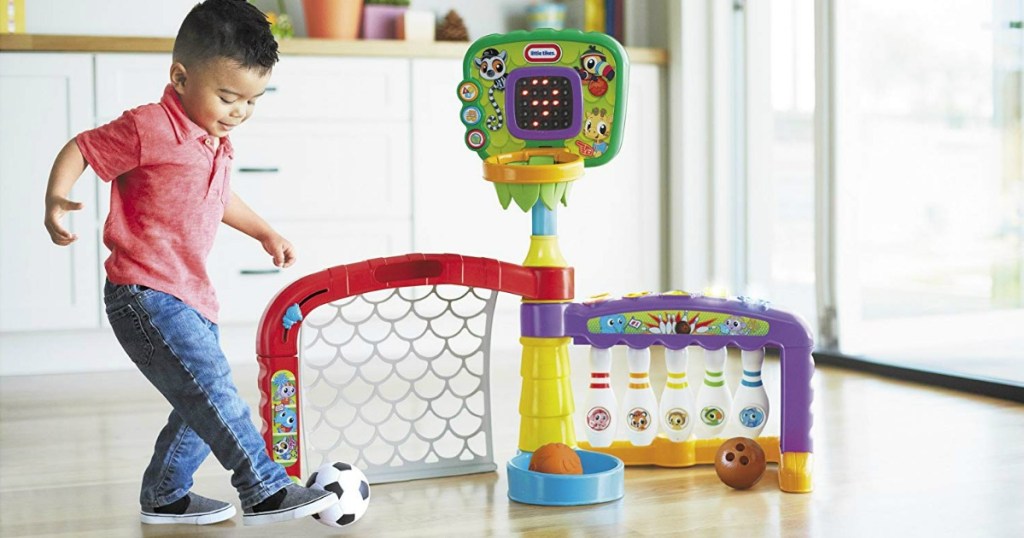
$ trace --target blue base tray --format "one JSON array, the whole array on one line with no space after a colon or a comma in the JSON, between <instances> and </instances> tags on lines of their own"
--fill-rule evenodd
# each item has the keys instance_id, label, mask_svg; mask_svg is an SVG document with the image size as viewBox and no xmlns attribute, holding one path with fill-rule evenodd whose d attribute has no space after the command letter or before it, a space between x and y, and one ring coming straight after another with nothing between
<instances>
[{"instance_id":1,"label":"blue base tray","mask_svg":"<svg viewBox=\"0 0 1024 538\"><path fill-rule=\"evenodd\" d=\"M521 452L506 463L509 487L508 497L514 501L527 504L554 506L568 506L594 504L612 501L622 498L624 494L624 466L621 460L611 455L577 449L583 469L583 475L565 475L541 473L528 470L532 453Z\"/></svg>"}]
</instances>

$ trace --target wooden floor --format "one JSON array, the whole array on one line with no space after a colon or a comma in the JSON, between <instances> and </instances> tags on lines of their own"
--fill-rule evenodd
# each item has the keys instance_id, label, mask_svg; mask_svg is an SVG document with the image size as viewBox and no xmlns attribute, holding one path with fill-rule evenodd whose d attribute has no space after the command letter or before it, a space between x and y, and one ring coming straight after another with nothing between
<instances>
[{"instance_id":1,"label":"wooden floor","mask_svg":"<svg viewBox=\"0 0 1024 538\"><path fill-rule=\"evenodd\" d=\"M519 382L493 382L496 473L373 486L372 504L366 516L344 534L351 536L644 536L698 533L714 536L1024 536L1024 405L915 386L842 370L820 368L815 377L815 492L791 495L778 490L775 466L771 464L763 480L751 490L737 492L722 485L709 465L686 469L628 468L625 499L599 506L565 508L526 506L508 501L504 463L515 451L518 424L515 406L500 404L518 400ZM333 530L309 519L256 528L242 527L240 516L212 527L144 526L138 522L138 483L157 433L169 409L138 372L101 374L0 378L0 536L173 536L191 534L230 536L328 536ZM197 473L195 491L238 503L225 472L212 458ZM254 366L234 369L243 398L256 403ZM516 360L492 362L494 379L518 380ZM777 374L777 364L765 364L765 379Z\"/></svg>"}]
</instances>

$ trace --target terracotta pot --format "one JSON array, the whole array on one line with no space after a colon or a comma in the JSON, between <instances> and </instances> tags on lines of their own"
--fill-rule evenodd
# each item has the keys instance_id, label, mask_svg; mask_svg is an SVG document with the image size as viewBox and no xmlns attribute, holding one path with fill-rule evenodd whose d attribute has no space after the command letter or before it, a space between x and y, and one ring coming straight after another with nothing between
<instances>
[{"instance_id":1,"label":"terracotta pot","mask_svg":"<svg viewBox=\"0 0 1024 538\"><path fill-rule=\"evenodd\" d=\"M312 38L345 39L354 39L358 37L363 5L363 0L302 0L308 36Z\"/></svg>"}]
</instances>

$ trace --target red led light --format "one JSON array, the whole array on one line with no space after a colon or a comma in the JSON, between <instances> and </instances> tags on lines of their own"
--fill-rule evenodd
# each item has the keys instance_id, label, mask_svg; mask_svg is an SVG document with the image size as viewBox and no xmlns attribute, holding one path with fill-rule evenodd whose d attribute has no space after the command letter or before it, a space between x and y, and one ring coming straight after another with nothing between
<instances>
[{"instance_id":1,"label":"red led light","mask_svg":"<svg viewBox=\"0 0 1024 538\"><path fill-rule=\"evenodd\" d=\"M537 79L533 79L532 82L533 86L534 85L538 84L538 80Z\"/></svg>"},{"instance_id":2,"label":"red led light","mask_svg":"<svg viewBox=\"0 0 1024 538\"><path fill-rule=\"evenodd\" d=\"M547 116L549 115L549 111L543 111L542 114L543 116Z\"/></svg>"},{"instance_id":3,"label":"red led light","mask_svg":"<svg viewBox=\"0 0 1024 538\"><path fill-rule=\"evenodd\" d=\"M555 100L554 100L552 104L555 106L558 106L560 102L561 101Z\"/></svg>"},{"instance_id":4,"label":"red led light","mask_svg":"<svg viewBox=\"0 0 1024 538\"><path fill-rule=\"evenodd\" d=\"M520 93L524 96L528 95L528 90L524 90Z\"/></svg>"},{"instance_id":5,"label":"red led light","mask_svg":"<svg viewBox=\"0 0 1024 538\"><path fill-rule=\"evenodd\" d=\"M531 124L535 127L537 127L539 124L539 122L537 121L535 121Z\"/></svg>"},{"instance_id":6,"label":"red led light","mask_svg":"<svg viewBox=\"0 0 1024 538\"><path fill-rule=\"evenodd\" d=\"M559 94L559 90L557 89L553 90L552 93L553 95L557 95Z\"/></svg>"},{"instance_id":7,"label":"red led light","mask_svg":"<svg viewBox=\"0 0 1024 538\"><path fill-rule=\"evenodd\" d=\"M543 106L544 104L545 106L549 105L549 101L548 100L544 100L543 102Z\"/></svg>"},{"instance_id":8,"label":"red led light","mask_svg":"<svg viewBox=\"0 0 1024 538\"><path fill-rule=\"evenodd\" d=\"M543 79L542 84L546 85L550 82L549 81L548 79Z\"/></svg>"}]
</instances>

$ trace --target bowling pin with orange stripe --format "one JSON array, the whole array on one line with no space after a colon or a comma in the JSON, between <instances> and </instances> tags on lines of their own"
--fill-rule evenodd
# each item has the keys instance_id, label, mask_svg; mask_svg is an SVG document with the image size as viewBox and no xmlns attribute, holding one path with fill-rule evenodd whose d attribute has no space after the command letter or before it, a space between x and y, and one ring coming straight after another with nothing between
<instances>
[{"instance_id":1,"label":"bowling pin with orange stripe","mask_svg":"<svg viewBox=\"0 0 1024 538\"><path fill-rule=\"evenodd\" d=\"M629 371L629 384L623 400L620 416L624 416L626 437L635 446L646 446L651 444L657 434L658 401L649 381L650 353L649 348L635 349L627 347L627 356Z\"/></svg>"}]
</instances>

